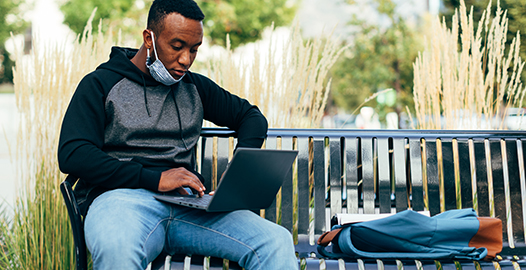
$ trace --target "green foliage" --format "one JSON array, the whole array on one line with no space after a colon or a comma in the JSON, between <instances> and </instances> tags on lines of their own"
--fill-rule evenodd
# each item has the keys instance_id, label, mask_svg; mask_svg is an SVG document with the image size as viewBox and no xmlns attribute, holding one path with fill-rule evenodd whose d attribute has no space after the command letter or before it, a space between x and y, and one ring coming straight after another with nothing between
<instances>
[{"instance_id":1,"label":"green foliage","mask_svg":"<svg viewBox=\"0 0 526 270\"><path fill-rule=\"evenodd\" d=\"M64 14L64 23L70 27L76 34L81 34L93 10L97 7L97 11L93 21L97 22L103 18L103 25L108 26L110 21L120 20L126 16L133 6L134 0L114 0L110 1L104 0L70 0L65 2L59 7ZM96 23L94 26L94 31L98 31ZM109 29L101 29L105 31Z\"/></svg>"},{"instance_id":2,"label":"green foliage","mask_svg":"<svg viewBox=\"0 0 526 270\"><path fill-rule=\"evenodd\" d=\"M292 5L290 0L213 0L197 0L206 17L204 21L205 33L210 39L212 43L225 46L226 35L229 33L232 49L242 44L254 41L260 38L264 28L272 25L281 26L289 24L295 15L297 5ZM97 12L94 21L98 22L101 18L106 32L109 28L121 30L125 40L133 40L138 42L142 40L141 30L146 26L147 14L153 0L136 1L132 0L118 0L114 1L94 0L71 0L63 2L61 9L65 16L65 24L78 34L82 33L85 25L92 11L97 7Z\"/></svg>"},{"instance_id":3,"label":"green foliage","mask_svg":"<svg viewBox=\"0 0 526 270\"><path fill-rule=\"evenodd\" d=\"M291 5L289 0L225 0L221 1L197 0L206 17L204 21L205 32L211 39L213 44L217 44L225 46L226 36L229 33L232 49L244 43L252 42L260 38L264 28L272 25L273 22L276 27L289 24L292 20L296 11L296 5Z\"/></svg>"},{"instance_id":4,"label":"green foliage","mask_svg":"<svg viewBox=\"0 0 526 270\"><path fill-rule=\"evenodd\" d=\"M7 83L11 83L13 79L13 73L12 69L14 65L14 61L11 60L9 54L5 48L4 44L0 45L0 84Z\"/></svg>"},{"instance_id":5,"label":"green foliage","mask_svg":"<svg viewBox=\"0 0 526 270\"><path fill-rule=\"evenodd\" d=\"M23 14L20 9L20 7L24 2L24 0L0 0L0 84L5 83L10 83L13 79L12 68L14 64L5 48L5 41L10 37L11 33L18 34L25 30L28 24L23 18Z\"/></svg>"},{"instance_id":6,"label":"green foliage","mask_svg":"<svg viewBox=\"0 0 526 270\"><path fill-rule=\"evenodd\" d=\"M10 32L19 32L23 30L27 27L27 22L24 21L23 16L19 7L23 2L23 0L0 0L0 40L2 44L10 37Z\"/></svg>"},{"instance_id":7,"label":"green foliage","mask_svg":"<svg viewBox=\"0 0 526 270\"><path fill-rule=\"evenodd\" d=\"M404 110L406 106L412 107L412 86L413 74L412 65L421 46L417 32L408 25L404 19L395 13L396 4L391 0L375 0L378 5L377 10L383 17L388 19L389 23L387 28L370 24L355 18L349 23L360 29L353 37L353 44L347 52L335 65L332 70L333 84L333 98L337 106L351 112L356 110L366 100L370 98L366 105L375 107L381 118L387 113L393 111L400 112ZM396 105L380 104L371 98L379 91L391 88L397 91Z\"/></svg>"},{"instance_id":8,"label":"green foliage","mask_svg":"<svg viewBox=\"0 0 526 270\"><path fill-rule=\"evenodd\" d=\"M522 0L500 0L500 6L502 10L507 11L508 25L508 33L506 46L510 46L512 41L516 36L518 31L521 35L520 55L522 59L526 59L526 15L526 1ZM475 22L479 21L483 13L486 9L490 1L488 0L484 1L476 0L464 0L469 13L472 6L474 14L473 18ZM447 9L442 14L445 18L446 23L451 27L451 18L454 14L454 10L460 6L460 0L442 0ZM492 12L496 11L497 0L492 0ZM523 72L522 77L522 81L526 81L526 72Z\"/></svg>"}]
</instances>

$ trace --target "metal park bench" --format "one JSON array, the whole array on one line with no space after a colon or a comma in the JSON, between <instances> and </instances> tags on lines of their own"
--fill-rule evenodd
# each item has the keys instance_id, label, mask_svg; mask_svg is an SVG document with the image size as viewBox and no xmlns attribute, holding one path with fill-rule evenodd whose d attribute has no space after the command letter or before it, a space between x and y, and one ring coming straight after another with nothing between
<instances>
[{"instance_id":1,"label":"metal park bench","mask_svg":"<svg viewBox=\"0 0 526 270\"><path fill-rule=\"evenodd\" d=\"M300 265L302 269L456 269L519 269L526 266L526 244L525 240L526 214L526 185L524 165L526 138L526 132L504 131L401 130L337 130L315 129L270 129L264 147L275 149L295 149L299 151L298 157L273 205L260 213L267 219L280 224L293 233ZM337 213L363 213L367 214L399 212L408 209L419 210L429 210L431 215L457 208L474 208L480 216L492 216L500 218L503 223L503 250L496 260L491 262L453 261L435 261L325 260L318 254L314 243L320 234L330 229L330 218ZM235 144L235 133L227 129L204 128L197 149L198 169L207 180L205 184L207 190L213 190L226 166ZM229 263L219 258L213 258L182 255L175 255L171 257L162 257L152 263L151 269L164 269L166 261L171 269L240 269L236 263ZM86 269L86 251L81 221L71 189L76 179L69 177L61 185L73 227L77 257L77 269Z\"/></svg>"}]
</instances>

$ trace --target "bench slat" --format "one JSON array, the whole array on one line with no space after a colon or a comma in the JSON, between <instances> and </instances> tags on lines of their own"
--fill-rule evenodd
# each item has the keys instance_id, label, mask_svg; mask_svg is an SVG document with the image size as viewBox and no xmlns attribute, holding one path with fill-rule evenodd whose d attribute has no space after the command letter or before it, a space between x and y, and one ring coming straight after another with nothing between
<instances>
[{"instance_id":1,"label":"bench slat","mask_svg":"<svg viewBox=\"0 0 526 270\"><path fill-rule=\"evenodd\" d=\"M227 166L229 161L230 155L233 149L230 148L230 145L229 138L224 138L220 137L218 138L217 139L217 172L215 180L217 184L218 183Z\"/></svg>"},{"instance_id":2,"label":"bench slat","mask_svg":"<svg viewBox=\"0 0 526 270\"><path fill-rule=\"evenodd\" d=\"M425 151L426 163L426 168L428 203L429 210L431 215L437 214L441 212L440 189L440 185L438 171L437 143L436 140L426 140L425 145L426 153Z\"/></svg>"},{"instance_id":3,"label":"bench slat","mask_svg":"<svg viewBox=\"0 0 526 270\"><path fill-rule=\"evenodd\" d=\"M440 180L444 188L444 204L446 210L457 209L457 204L456 179L455 161L454 154L454 146L452 141L449 137L448 139L441 139L442 168L442 179Z\"/></svg>"},{"instance_id":4,"label":"bench slat","mask_svg":"<svg viewBox=\"0 0 526 270\"><path fill-rule=\"evenodd\" d=\"M369 214L375 214L375 191L374 187L375 177L374 160L375 162L374 142L374 138L370 137L361 137L362 170L362 174L363 178L362 185L363 207L364 213Z\"/></svg>"},{"instance_id":5,"label":"bench slat","mask_svg":"<svg viewBox=\"0 0 526 270\"><path fill-rule=\"evenodd\" d=\"M507 188L508 188L509 195L506 199L508 206L507 206L511 213L512 222L510 224L512 227L512 232L514 243L525 243L524 234L524 230L522 214L523 210L522 208L520 184L518 149L517 140L509 139L505 140L506 148L506 160L508 180Z\"/></svg>"},{"instance_id":6,"label":"bench slat","mask_svg":"<svg viewBox=\"0 0 526 270\"><path fill-rule=\"evenodd\" d=\"M499 262L498 265L499 265L501 269L499 270L516 270L514 263L515 262L509 261L501 261L503 262Z\"/></svg>"},{"instance_id":7,"label":"bench slat","mask_svg":"<svg viewBox=\"0 0 526 270\"><path fill-rule=\"evenodd\" d=\"M520 178L521 202L523 222L521 226L523 233L522 235L525 240L523 241L526 242L526 217L526 203L526 182L525 163L525 159L526 151L524 151L526 145L526 141L519 140L517 141L518 153Z\"/></svg>"},{"instance_id":8,"label":"bench slat","mask_svg":"<svg viewBox=\"0 0 526 270\"><path fill-rule=\"evenodd\" d=\"M405 137L400 138L395 138L393 141L393 158L392 156L393 163L395 187L395 191L396 211L399 212L408 209L408 195L409 191L408 188L410 183L407 172L408 161L407 157L408 157L406 148L407 142Z\"/></svg>"},{"instance_id":9,"label":"bench slat","mask_svg":"<svg viewBox=\"0 0 526 270\"><path fill-rule=\"evenodd\" d=\"M294 208L293 201L294 193L293 188L294 190L293 183L293 173L290 169L285 178L281 190L281 225L288 229L288 230L292 232L293 226L293 216ZM293 150L293 137L281 137L281 149L288 150Z\"/></svg>"},{"instance_id":10,"label":"bench slat","mask_svg":"<svg viewBox=\"0 0 526 270\"><path fill-rule=\"evenodd\" d=\"M265 210L265 218L270 221L275 222L277 222L277 203L275 199L272 204L266 209ZM271 136L270 136L266 139L265 144L265 148L268 149L276 149L277 147L277 137Z\"/></svg>"},{"instance_id":11,"label":"bench slat","mask_svg":"<svg viewBox=\"0 0 526 270\"><path fill-rule=\"evenodd\" d=\"M462 270L477 270L475 264L472 262L464 262L464 261L459 263L461 267Z\"/></svg>"},{"instance_id":12,"label":"bench slat","mask_svg":"<svg viewBox=\"0 0 526 270\"><path fill-rule=\"evenodd\" d=\"M501 219L503 223L503 239L508 239L507 234L507 213L505 199L505 192L503 170L502 156L503 156L501 143L500 139L490 139L489 143L491 162L491 178L493 185L493 201L492 203L491 192L490 193L490 216L491 214L491 205L494 205L494 212L495 216Z\"/></svg>"},{"instance_id":13,"label":"bench slat","mask_svg":"<svg viewBox=\"0 0 526 270\"><path fill-rule=\"evenodd\" d=\"M413 210L419 211L423 211L425 206L424 197L423 174L422 154L421 139L409 138L409 151L411 178L411 200L411 206Z\"/></svg>"},{"instance_id":14,"label":"bench slat","mask_svg":"<svg viewBox=\"0 0 526 270\"><path fill-rule=\"evenodd\" d=\"M379 209L380 213L391 213L391 167L389 153L389 138L377 138L377 152L378 160L377 158L378 178L378 189L379 199L377 200L379 203Z\"/></svg>"},{"instance_id":15,"label":"bench slat","mask_svg":"<svg viewBox=\"0 0 526 270\"><path fill-rule=\"evenodd\" d=\"M488 270L495 270L496 268L493 262L482 261L480 262L473 263L476 264L481 268L479 269Z\"/></svg>"},{"instance_id":16,"label":"bench slat","mask_svg":"<svg viewBox=\"0 0 526 270\"><path fill-rule=\"evenodd\" d=\"M478 215L483 216L490 216L489 197L488 174L487 172L488 168L486 147L487 141L483 139L474 139L474 146L476 161L476 175L475 173L477 188L477 207L474 208L478 211Z\"/></svg>"},{"instance_id":17,"label":"bench slat","mask_svg":"<svg viewBox=\"0 0 526 270\"><path fill-rule=\"evenodd\" d=\"M358 159L359 155L358 148L358 139L354 137L345 137L345 161L344 163L346 179L347 197L346 199L347 203L347 213L358 213L359 209L359 180L363 178L360 176L361 170L358 169Z\"/></svg>"},{"instance_id":18,"label":"bench slat","mask_svg":"<svg viewBox=\"0 0 526 270\"><path fill-rule=\"evenodd\" d=\"M329 169L330 198L330 210L331 216L337 213L342 213L342 194L341 161L341 143L340 138L336 137L337 138L330 138L329 145L330 149L329 156L329 160L330 164Z\"/></svg>"},{"instance_id":19,"label":"bench slat","mask_svg":"<svg viewBox=\"0 0 526 270\"><path fill-rule=\"evenodd\" d=\"M200 174L204 177L205 181L204 185L207 190L213 190L215 186L212 185L212 174L213 168L216 164L213 164L213 138L201 137L201 153L202 157L200 160Z\"/></svg>"},{"instance_id":20,"label":"bench slat","mask_svg":"<svg viewBox=\"0 0 526 270\"><path fill-rule=\"evenodd\" d=\"M298 181L297 185L298 187L298 234L308 234L309 224L309 205L310 201L309 168L309 138L298 138L297 141L298 158L297 159L297 168L298 166L297 175L298 179L303 179L303 181Z\"/></svg>"},{"instance_id":21,"label":"bench slat","mask_svg":"<svg viewBox=\"0 0 526 270\"><path fill-rule=\"evenodd\" d=\"M472 165L471 167L472 152L470 149L470 141L467 139L457 139L458 149L458 155L460 183L461 207L466 208L473 207L473 189L471 171Z\"/></svg>"},{"instance_id":22,"label":"bench slat","mask_svg":"<svg viewBox=\"0 0 526 270\"><path fill-rule=\"evenodd\" d=\"M314 182L313 180L314 198L314 235L320 235L326 231L326 224L325 199L326 195L325 172L325 139L313 138L313 158L312 162L313 170L313 174Z\"/></svg>"}]
</instances>

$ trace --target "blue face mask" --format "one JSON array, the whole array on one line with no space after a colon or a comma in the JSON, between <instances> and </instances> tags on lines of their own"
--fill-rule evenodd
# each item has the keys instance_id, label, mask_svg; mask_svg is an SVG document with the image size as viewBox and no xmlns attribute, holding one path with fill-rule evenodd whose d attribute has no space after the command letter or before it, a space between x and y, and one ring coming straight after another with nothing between
<instances>
[{"instance_id":1,"label":"blue face mask","mask_svg":"<svg viewBox=\"0 0 526 270\"><path fill-rule=\"evenodd\" d=\"M177 80L171 75L163 64L159 59L156 50L154 37L153 30L151 33L152 37L153 49L155 56L155 60L153 64L150 56L150 51L151 50L147 49L147 53L146 66L149 70L152 77L157 81L165 85L169 86L174 84L180 81L184 76L182 76Z\"/></svg>"}]
</instances>

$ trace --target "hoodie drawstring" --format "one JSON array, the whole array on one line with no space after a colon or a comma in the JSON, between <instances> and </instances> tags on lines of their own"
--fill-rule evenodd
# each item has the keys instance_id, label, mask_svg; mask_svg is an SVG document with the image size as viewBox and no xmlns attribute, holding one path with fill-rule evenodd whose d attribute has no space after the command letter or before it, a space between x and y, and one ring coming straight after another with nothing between
<instances>
[{"instance_id":1,"label":"hoodie drawstring","mask_svg":"<svg viewBox=\"0 0 526 270\"><path fill-rule=\"evenodd\" d=\"M144 75L141 74L141 75L143 82L144 99L146 110L149 117L151 117L151 115L148 104L147 95L146 85Z\"/></svg>"},{"instance_id":2,"label":"hoodie drawstring","mask_svg":"<svg viewBox=\"0 0 526 270\"><path fill-rule=\"evenodd\" d=\"M177 118L178 116L178 121L180 129L180 136L182 141L184 145L186 150L188 150L188 147L186 141L184 140L182 123L179 109L176 100L174 91L175 93L175 90L174 89L173 86L171 91L175 106L176 110ZM179 85L178 83L176 87L180 86Z\"/></svg>"},{"instance_id":3,"label":"hoodie drawstring","mask_svg":"<svg viewBox=\"0 0 526 270\"><path fill-rule=\"evenodd\" d=\"M179 131L181 139L186 149L188 150L188 146L185 140L184 141L182 122L179 109L176 100L174 91L175 91L173 87L171 87L172 98L173 98L175 106L177 116L180 129ZM146 110L147 112L149 117L151 117L151 115L148 104L147 95L146 91L147 92L145 80L143 75L141 75L143 82L144 99ZM180 85L178 84L175 86L177 87Z\"/></svg>"}]
</instances>

